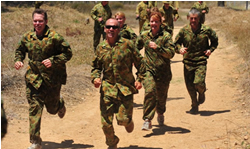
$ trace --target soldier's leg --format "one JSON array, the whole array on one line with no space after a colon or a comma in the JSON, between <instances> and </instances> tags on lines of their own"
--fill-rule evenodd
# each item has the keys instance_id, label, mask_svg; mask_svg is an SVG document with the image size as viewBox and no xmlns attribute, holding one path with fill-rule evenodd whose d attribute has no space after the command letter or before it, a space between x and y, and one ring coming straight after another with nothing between
<instances>
[{"instance_id":1,"label":"soldier's leg","mask_svg":"<svg viewBox=\"0 0 250 149\"><path fill-rule=\"evenodd\" d=\"M152 120L153 118L155 113L157 101L156 87L156 83L154 77L151 73L152 72L147 71L146 74L145 81L144 79L143 85L145 89L145 94L143 108L143 120L147 120L145 119Z\"/></svg>"},{"instance_id":2,"label":"soldier's leg","mask_svg":"<svg viewBox=\"0 0 250 149\"><path fill-rule=\"evenodd\" d=\"M116 109L116 104L114 103L114 99L108 96L104 96L103 92L101 93L100 102L101 118L102 128L106 138L106 144L109 146L114 146L119 143L119 139L115 134L113 126L113 116Z\"/></svg>"},{"instance_id":3,"label":"soldier's leg","mask_svg":"<svg viewBox=\"0 0 250 149\"><path fill-rule=\"evenodd\" d=\"M199 104L202 104L205 100L205 96L206 86L205 81L206 73L206 69L207 69L206 65L202 65L198 67L195 72L195 76L194 81L195 87L199 94L198 101Z\"/></svg>"},{"instance_id":4,"label":"soldier's leg","mask_svg":"<svg viewBox=\"0 0 250 149\"><path fill-rule=\"evenodd\" d=\"M192 105L190 106L194 107L198 107L197 94L194 82L195 72L194 70L191 71L187 70L185 66L184 67L184 76L186 87L190 96L192 101Z\"/></svg>"},{"instance_id":5,"label":"soldier's leg","mask_svg":"<svg viewBox=\"0 0 250 149\"><path fill-rule=\"evenodd\" d=\"M97 31L94 31L93 43L94 49L95 51L96 49L96 48L98 45L99 44L102 33L99 31L101 30Z\"/></svg>"},{"instance_id":6,"label":"soldier's leg","mask_svg":"<svg viewBox=\"0 0 250 149\"><path fill-rule=\"evenodd\" d=\"M45 97L45 101L44 102L48 113L49 112L51 114L57 114L59 110L63 108L64 106L64 102L63 98L60 97L61 85L62 84L57 84L59 85L56 85L51 88L45 88L47 89L46 91L47 93Z\"/></svg>"},{"instance_id":7,"label":"soldier's leg","mask_svg":"<svg viewBox=\"0 0 250 149\"><path fill-rule=\"evenodd\" d=\"M116 114L116 117L118 125L120 125L125 126L125 127L130 125L132 122L133 105L133 95L124 96L122 93L120 93L118 99L118 110Z\"/></svg>"},{"instance_id":8,"label":"soldier's leg","mask_svg":"<svg viewBox=\"0 0 250 149\"><path fill-rule=\"evenodd\" d=\"M159 80L161 81L158 82L157 80L157 86L156 84L157 90L157 113L163 115L161 114L165 113L166 109L166 103L168 95L169 85L170 81Z\"/></svg>"},{"instance_id":9,"label":"soldier's leg","mask_svg":"<svg viewBox=\"0 0 250 149\"><path fill-rule=\"evenodd\" d=\"M41 141L40 135L41 121L42 113L44 105L44 101L43 101L45 93L44 94L44 89L42 85L37 91L31 84L27 84L26 91L27 98L29 105L29 120L30 126L29 130L30 138L30 142L36 144L41 144L42 140Z\"/></svg>"},{"instance_id":10,"label":"soldier's leg","mask_svg":"<svg viewBox=\"0 0 250 149\"><path fill-rule=\"evenodd\" d=\"M145 21L146 20L139 20L139 33L140 33L143 25Z\"/></svg>"}]
</instances>

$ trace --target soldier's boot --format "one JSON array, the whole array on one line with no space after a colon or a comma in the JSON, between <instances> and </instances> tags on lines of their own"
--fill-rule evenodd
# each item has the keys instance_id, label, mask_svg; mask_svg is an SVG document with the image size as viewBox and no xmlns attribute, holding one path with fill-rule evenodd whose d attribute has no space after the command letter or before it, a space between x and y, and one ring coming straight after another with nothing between
<instances>
[{"instance_id":1,"label":"soldier's boot","mask_svg":"<svg viewBox=\"0 0 250 149\"><path fill-rule=\"evenodd\" d=\"M192 107L189 112L191 113L189 114L198 114L199 110L198 112L198 106L194 106L196 107Z\"/></svg>"},{"instance_id":2,"label":"soldier's boot","mask_svg":"<svg viewBox=\"0 0 250 149\"><path fill-rule=\"evenodd\" d=\"M42 149L42 146L40 144L34 143L29 147L26 149Z\"/></svg>"},{"instance_id":3,"label":"soldier's boot","mask_svg":"<svg viewBox=\"0 0 250 149\"><path fill-rule=\"evenodd\" d=\"M158 115L157 120L160 126L164 125L164 115L163 114L159 114L158 112Z\"/></svg>"},{"instance_id":4,"label":"soldier's boot","mask_svg":"<svg viewBox=\"0 0 250 149\"><path fill-rule=\"evenodd\" d=\"M61 119L62 118L64 117L66 112L66 108L64 104L63 108L62 108L58 111L58 115Z\"/></svg>"},{"instance_id":5,"label":"soldier's boot","mask_svg":"<svg viewBox=\"0 0 250 149\"><path fill-rule=\"evenodd\" d=\"M205 93L199 93L198 102L199 104L203 104L205 100Z\"/></svg>"},{"instance_id":6,"label":"soldier's boot","mask_svg":"<svg viewBox=\"0 0 250 149\"><path fill-rule=\"evenodd\" d=\"M132 120L129 125L125 126L126 131L129 133L131 133L134 129L134 122Z\"/></svg>"}]
</instances>

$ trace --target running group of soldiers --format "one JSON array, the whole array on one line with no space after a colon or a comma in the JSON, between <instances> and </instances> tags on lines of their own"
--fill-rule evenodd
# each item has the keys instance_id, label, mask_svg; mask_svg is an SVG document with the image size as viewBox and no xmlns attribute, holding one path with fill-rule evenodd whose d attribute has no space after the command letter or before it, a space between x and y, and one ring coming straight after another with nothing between
<instances>
[{"instance_id":1,"label":"running group of soldiers","mask_svg":"<svg viewBox=\"0 0 250 149\"><path fill-rule=\"evenodd\" d=\"M106 138L106 143L109 149L116 149L120 139L115 134L113 126L114 115L118 124L124 126L127 132L130 133L134 130L134 124L132 116L133 110L133 97L143 85L145 89L142 120L143 118L144 122L142 126L142 130L149 130L153 127L151 122L157 112L157 120L160 126L164 125L164 116L168 94L169 85L172 78L171 65L171 60L176 53L183 55L184 71L185 83L192 102L190 112L192 114L198 114L200 104L204 103L206 87L205 81L207 60L211 54L218 46L218 38L214 30L204 24L205 17L202 14L208 13L208 8L204 3L200 2L194 5L188 13L188 17L189 23L181 29L175 38L175 42L172 39L174 26L172 22L178 20L178 3L175 8L171 2L165 1L160 9L157 8L157 2L150 2L144 1L139 3L136 10L136 18L139 20L140 32L138 36L125 22L126 18L124 12L118 12L112 18L112 12L107 1L102 1L91 10L91 17L95 21L94 30L94 48L95 58L93 59L91 73L92 82L96 88L100 88L100 108L102 128ZM60 96L61 86L66 84L67 73L66 72L66 62L70 60L72 56L72 50L69 44L60 34L49 28L47 12L37 7L32 14L33 24L34 28L23 35L15 52L15 67L18 71L23 65L26 53L28 53L29 65L25 75L27 99L30 106L29 108L30 138L31 145L28 149L42 149L42 140L40 136L41 122L42 111L45 105L49 114L56 114L61 118L65 117L66 109L64 99ZM135 79L132 71L133 65L137 70ZM139 51L144 48L145 52L144 58ZM204 7L205 11L198 9L196 5ZM2 138L7 133L2 131ZM101 34L104 40L100 42Z\"/></svg>"},{"instance_id":2,"label":"running group of soldiers","mask_svg":"<svg viewBox=\"0 0 250 149\"><path fill-rule=\"evenodd\" d=\"M125 23L126 18L124 12L117 12L112 19L112 13L107 1L102 1L91 10L91 18L95 21L94 32L94 47L95 57L92 64L91 76L92 82L96 88L100 88L100 105L102 128L106 138L106 143L109 149L116 149L119 139L115 134L113 126L113 120L115 115L118 125L123 125L129 134L134 130L134 124L132 116L133 110L133 97L143 85L145 89L142 118L144 122L141 130L150 130L152 126L151 122L157 112L157 120L160 126L164 124L164 114L166 110L166 104L169 86L172 76L170 60L174 57L175 53L183 55L184 73L185 83L191 99L191 105L190 114L199 114L199 105L204 103L206 87L205 81L207 60L211 54L218 46L218 38L214 30L204 24L205 20L205 15L209 10L205 3L201 1L194 4L188 13L187 17L189 24L182 28L176 36L174 43L172 39L174 26L174 22L179 18L178 11L179 7L177 1L174 7L172 2L166 1L162 1L163 5L159 10L157 7L157 2L149 1L143 1L138 4L136 10L136 19L139 20L139 35L137 36L133 30ZM133 77L132 66L137 69L136 78ZM144 48L145 52L144 58L139 51ZM104 40L100 43L100 37L102 33Z\"/></svg>"}]
</instances>

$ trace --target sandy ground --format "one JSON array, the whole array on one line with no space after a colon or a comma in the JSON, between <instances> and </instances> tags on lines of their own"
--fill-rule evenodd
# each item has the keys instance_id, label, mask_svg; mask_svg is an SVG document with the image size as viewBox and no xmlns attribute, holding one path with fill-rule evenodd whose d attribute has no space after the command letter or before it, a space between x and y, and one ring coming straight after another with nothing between
<instances>
[{"instance_id":1,"label":"sandy ground","mask_svg":"<svg viewBox=\"0 0 250 149\"><path fill-rule=\"evenodd\" d=\"M118 146L119 149L222 149L241 148L241 144L246 136L243 132L248 132L246 125L250 123L250 119L245 119L242 115L242 111L237 108L235 102L238 91L233 80L238 77L235 73L235 67L232 62L236 57L230 52L234 47L234 45L229 45L219 32L219 46L216 51L212 54L208 61L208 66L206 82L207 86L206 99L205 103L200 106L200 113L197 115L192 115L185 112L191 109L191 100L185 86L183 76L183 69L182 56L177 54L172 60L172 68L173 78L170 85L168 101L167 102L167 109L165 113L165 125L160 127L157 122L156 117L152 120L153 127L151 131L142 131L141 127L143 123L142 116L142 109L144 90L140 90L139 94L135 95L133 120L135 124L135 128L133 132L128 134L123 126L118 126L115 119L114 124L116 134L120 139ZM99 106L99 89L89 90L83 102L73 105L67 106L67 113L63 119L59 119L57 115L51 115L47 113L45 108L42 120L41 136L43 140L43 149L81 149L86 148L99 149L103 149L107 148L105 141L104 135L101 128ZM28 108L27 111L20 114L21 118L9 120L8 132L6 136L2 141L1 146L2 149L25 149L30 145L29 140L28 125ZM182 26L175 26L175 35L181 27ZM86 69L86 73L90 73L90 69ZM82 98L80 94L78 98Z\"/></svg>"}]
</instances>

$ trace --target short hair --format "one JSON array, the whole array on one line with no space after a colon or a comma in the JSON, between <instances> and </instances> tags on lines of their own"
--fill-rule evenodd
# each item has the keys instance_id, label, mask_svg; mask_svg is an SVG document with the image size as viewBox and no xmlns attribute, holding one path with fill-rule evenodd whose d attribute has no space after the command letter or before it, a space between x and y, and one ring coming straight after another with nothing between
<instances>
[{"instance_id":1,"label":"short hair","mask_svg":"<svg viewBox=\"0 0 250 149\"><path fill-rule=\"evenodd\" d=\"M162 16L160 12L154 11L152 12L151 12L149 20L152 16L153 17L159 19L160 22L162 22Z\"/></svg>"},{"instance_id":2,"label":"short hair","mask_svg":"<svg viewBox=\"0 0 250 149\"><path fill-rule=\"evenodd\" d=\"M118 27L120 30L120 24L115 18L112 18L108 19L105 23L105 27L107 24L108 20L114 20L118 23Z\"/></svg>"},{"instance_id":3,"label":"short hair","mask_svg":"<svg viewBox=\"0 0 250 149\"><path fill-rule=\"evenodd\" d=\"M188 14L188 18L191 14L197 14L200 19L201 14L199 10L195 9L191 9Z\"/></svg>"},{"instance_id":4,"label":"short hair","mask_svg":"<svg viewBox=\"0 0 250 149\"><path fill-rule=\"evenodd\" d=\"M125 14L122 12L118 12L115 14L115 18L117 16L123 16L121 17L125 18Z\"/></svg>"},{"instance_id":5,"label":"short hair","mask_svg":"<svg viewBox=\"0 0 250 149\"><path fill-rule=\"evenodd\" d=\"M41 9L35 9L32 14L32 19L34 16L34 14L40 14L44 15L44 20L46 21L48 19L47 16L47 12L45 10Z\"/></svg>"}]
</instances>

